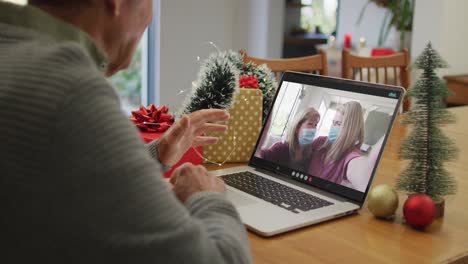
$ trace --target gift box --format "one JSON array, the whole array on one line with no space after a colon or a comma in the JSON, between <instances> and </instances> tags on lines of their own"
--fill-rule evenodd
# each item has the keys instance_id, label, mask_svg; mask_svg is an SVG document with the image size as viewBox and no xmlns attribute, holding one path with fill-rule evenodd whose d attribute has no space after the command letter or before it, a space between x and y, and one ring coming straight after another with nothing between
<instances>
[{"instance_id":1,"label":"gift box","mask_svg":"<svg viewBox=\"0 0 468 264\"><path fill-rule=\"evenodd\" d=\"M188 163L187 162L191 163L195 165L201 165L202 163L203 148L202 147L201 147L194 148L190 148L183 156L171 169L171 170L164 172L164 177L169 179L175 169L184 163ZM143 139L145 143L149 143L161 137L164 133L144 132L140 132L140 135ZM199 156L196 152L195 148L200 154Z\"/></svg>"},{"instance_id":2,"label":"gift box","mask_svg":"<svg viewBox=\"0 0 468 264\"><path fill-rule=\"evenodd\" d=\"M263 100L262 91L258 89L244 88L240 88L238 93L235 98L229 111L231 117L228 121L223 123L228 125L229 129L224 134L220 135L218 143L204 148L204 157L209 161L218 163L231 162L247 162L250 158L258 138L262 125L262 110Z\"/></svg>"},{"instance_id":3,"label":"gift box","mask_svg":"<svg viewBox=\"0 0 468 264\"><path fill-rule=\"evenodd\" d=\"M132 116L130 119L140 130L140 134L146 144L161 137L175 121L173 116L169 114L169 108L166 106L156 107L153 103L148 107L140 106L139 110L132 111ZM182 164L188 162L197 165L202 164L202 157L203 149L199 147L195 149L191 147L176 164L168 171L164 172L164 177L169 178L174 170ZM198 151L198 155L196 151Z\"/></svg>"}]
</instances>

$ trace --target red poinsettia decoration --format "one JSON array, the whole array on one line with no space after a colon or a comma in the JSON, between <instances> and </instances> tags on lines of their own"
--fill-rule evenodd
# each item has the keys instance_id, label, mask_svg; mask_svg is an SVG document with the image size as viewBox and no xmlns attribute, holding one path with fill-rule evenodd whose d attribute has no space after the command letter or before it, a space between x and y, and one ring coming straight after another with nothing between
<instances>
[{"instance_id":1,"label":"red poinsettia decoration","mask_svg":"<svg viewBox=\"0 0 468 264\"><path fill-rule=\"evenodd\" d=\"M143 107L145 106L140 106L140 109L136 111L132 111L133 116L129 119L134 122L138 128L144 131L149 132L163 132L167 130L174 122L174 117L168 113L169 109L167 106L156 107L153 103L147 108Z\"/></svg>"},{"instance_id":2,"label":"red poinsettia decoration","mask_svg":"<svg viewBox=\"0 0 468 264\"><path fill-rule=\"evenodd\" d=\"M240 88L258 88L259 84L258 83L258 78L255 77L251 75L250 76L244 75L242 76L241 76L239 81L240 85Z\"/></svg>"}]
</instances>

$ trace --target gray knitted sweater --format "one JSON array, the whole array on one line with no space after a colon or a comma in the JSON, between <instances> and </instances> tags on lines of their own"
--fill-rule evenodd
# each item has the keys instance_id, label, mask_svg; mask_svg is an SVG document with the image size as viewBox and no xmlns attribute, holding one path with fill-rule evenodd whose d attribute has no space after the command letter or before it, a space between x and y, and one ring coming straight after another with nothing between
<instances>
[{"instance_id":1,"label":"gray knitted sweater","mask_svg":"<svg viewBox=\"0 0 468 264\"><path fill-rule=\"evenodd\" d=\"M160 164L155 157L155 145L143 145L136 130L121 112L117 95L102 73L106 58L85 33L33 7L17 7L0 1L0 263L247 263L252 262L245 230L234 207L220 194L207 192L195 194L184 205L179 201L162 178Z\"/></svg>"}]
</instances>

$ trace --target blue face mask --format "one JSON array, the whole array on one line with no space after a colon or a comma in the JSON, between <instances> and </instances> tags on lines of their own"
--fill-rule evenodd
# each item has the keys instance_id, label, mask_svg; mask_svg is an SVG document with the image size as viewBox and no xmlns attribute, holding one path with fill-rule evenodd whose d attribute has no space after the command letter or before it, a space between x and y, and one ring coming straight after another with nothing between
<instances>
[{"instance_id":1,"label":"blue face mask","mask_svg":"<svg viewBox=\"0 0 468 264\"><path fill-rule=\"evenodd\" d=\"M316 133L316 129L312 129L304 128L302 131L302 135L298 138L300 146L301 145L305 145L312 144L314 138Z\"/></svg>"},{"instance_id":2,"label":"blue face mask","mask_svg":"<svg viewBox=\"0 0 468 264\"><path fill-rule=\"evenodd\" d=\"M338 127L332 127L330 130L329 134L328 139L331 143L335 142L340 132L340 128Z\"/></svg>"}]
</instances>

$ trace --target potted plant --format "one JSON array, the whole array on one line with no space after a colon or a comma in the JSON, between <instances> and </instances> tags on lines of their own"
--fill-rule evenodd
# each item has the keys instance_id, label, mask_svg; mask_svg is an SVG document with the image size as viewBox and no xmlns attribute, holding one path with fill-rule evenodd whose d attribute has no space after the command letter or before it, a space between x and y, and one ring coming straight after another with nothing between
<instances>
[{"instance_id":1,"label":"potted plant","mask_svg":"<svg viewBox=\"0 0 468 264\"><path fill-rule=\"evenodd\" d=\"M369 0L364 6L362 10L358 19L357 23L360 24L365 12L370 4L375 4L380 7L386 8L386 12L384 17L382 23L381 29L379 35L379 46L382 46L385 41L386 41L391 28L394 26L399 33L399 49L409 48L407 42L409 39L408 34L412 29L413 20L414 0Z\"/></svg>"}]
</instances>

